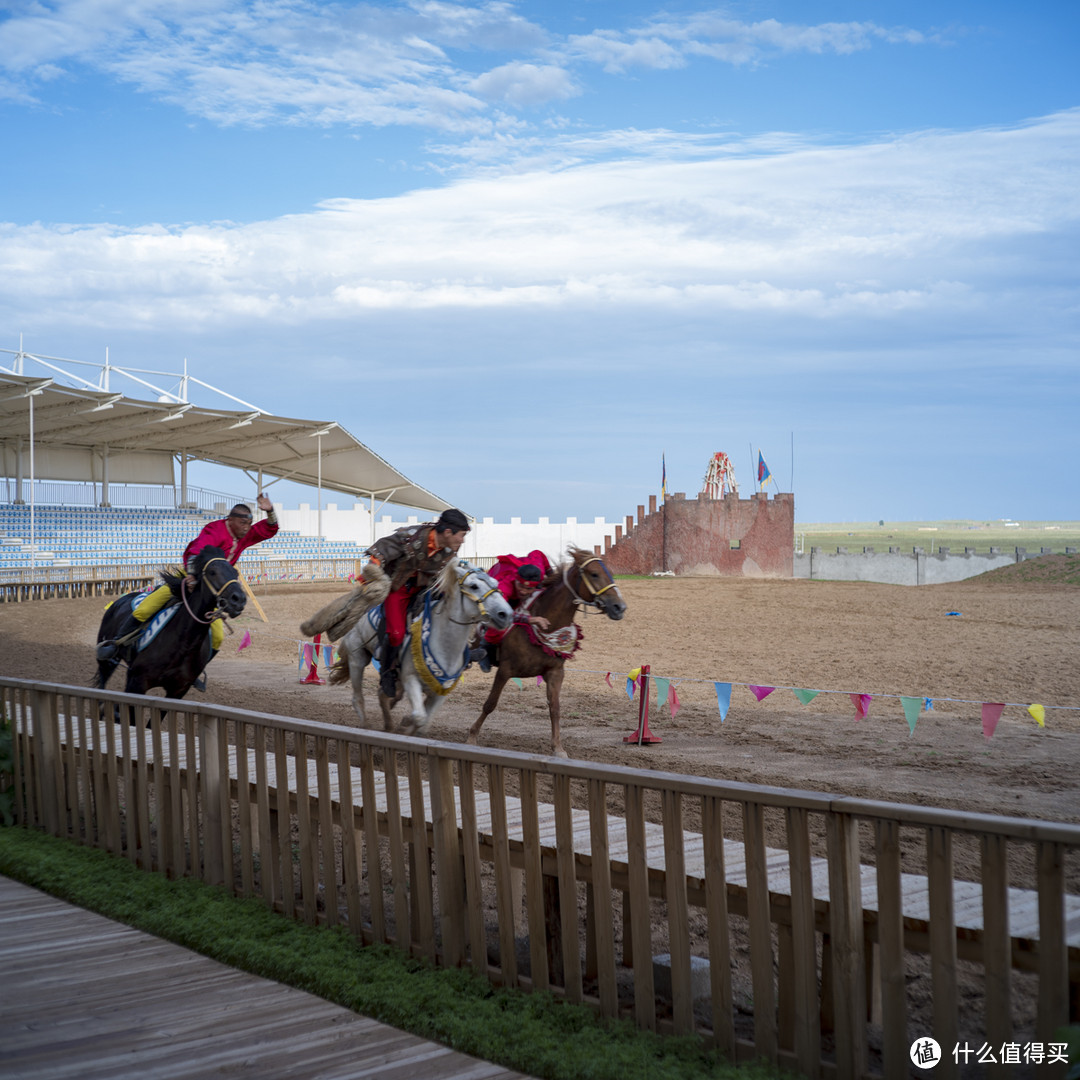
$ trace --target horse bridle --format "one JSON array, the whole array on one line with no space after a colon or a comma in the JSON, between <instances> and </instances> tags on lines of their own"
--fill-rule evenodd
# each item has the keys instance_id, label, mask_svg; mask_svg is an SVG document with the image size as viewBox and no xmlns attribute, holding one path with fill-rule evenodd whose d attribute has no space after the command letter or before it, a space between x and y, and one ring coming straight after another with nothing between
<instances>
[{"instance_id":1,"label":"horse bridle","mask_svg":"<svg viewBox=\"0 0 1080 1080\"><path fill-rule=\"evenodd\" d=\"M206 561L200 571L200 580L213 595L215 600L215 606L203 617L196 615L188 601L186 589L181 582L181 596L185 607L189 615L196 621L207 625L219 618L226 619L230 617L220 606L220 596L229 586L238 582L238 577L225 581L219 588L215 588L211 582L206 579L206 569L215 562L223 562L230 566L226 558L216 557Z\"/></svg>"},{"instance_id":2,"label":"horse bridle","mask_svg":"<svg viewBox=\"0 0 1080 1080\"><path fill-rule=\"evenodd\" d=\"M579 572L579 581L587 586L591 594L589 598L582 597L570 584L569 579L570 566L564 566L562 575L563 583L576 601L584 606L594 606L602 610L605 602L600 599L609 590L614 589L618 594L618 589L613 578L607 585L597 590L585 576L584 571L586 567L595 562L604 565L599 557L593 556L574 566ZM611 576L605 566L605 571Z\"/></svg>"},{"instance_id":3,"label":"horse bridle","mask_svg":"<svg viewBox=\"0 0 1080 1080\"><path fill-rule=\"evenodd\" d=\"M486 591L478 600L475 600L479 613L479 617L475 619L464 621L455 620L448 615L447 617L449 621L457 625L474 625L478 622L482 622L488 615L484 602L489 596L500 591L496 585ZM466 578L479 571L475 568L470 570L465 574L456 583L460 592L461 589L461 582Z\"/></svg>"}]
</instances>

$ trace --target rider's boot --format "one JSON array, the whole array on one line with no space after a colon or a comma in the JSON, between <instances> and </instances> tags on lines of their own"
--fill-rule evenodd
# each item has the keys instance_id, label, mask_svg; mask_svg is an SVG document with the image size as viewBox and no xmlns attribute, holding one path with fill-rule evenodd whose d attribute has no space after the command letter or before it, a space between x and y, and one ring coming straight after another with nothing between
<instances>
[{"instance_id":1,"label":"rider's boot","mask_svg":"<svg viewBox=\"0 0 1080 1080\"><path fill-rule=\"evenodd\" d=\"M132 611L117 629L114 638L104 640L98 643L96 650L96 659L103 662L107 662L118 658L128 638L134 635L143 628L143 622L141 622Z\"/></svg>"},{"instance_id":2,"label":"rider's boot","mask_svg":"<svg viewBox=\"0 0 1080 1080\"><path fill-rule=\"evenodd\" d=\"M485 671L490 671L493 666L499 666L499 660L498 655L499 649L498 644L494 642L485 642L487 656L486 667L484 662L481 662L481 669Z\"/></svg>"},{"instance_id":3,"label":"rider's boot","mask_svg":"<svg viewBox=\"0 0 1080 1080\"><path fill-rule=\"evenodd\" d=\"M397 690L399 663L399 648L392 645L388 639L384 642L380 662L380 690L386 697L391 698L395 697Z\"/></svg>"}]
</instances>

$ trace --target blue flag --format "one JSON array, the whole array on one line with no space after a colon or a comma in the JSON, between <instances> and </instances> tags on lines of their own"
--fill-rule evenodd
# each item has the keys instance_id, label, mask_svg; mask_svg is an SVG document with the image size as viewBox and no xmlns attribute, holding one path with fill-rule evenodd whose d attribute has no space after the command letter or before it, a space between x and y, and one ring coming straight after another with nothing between
<instances>
[{"instance_id":1,"label":"blue flag","mask_svg":"<svg viewBox=\"0 0 1080 1080\"><path fill-rule=\"evenodd\" d=\"M761 486L771 478L771 473L766 464L760 451L759 450L758 473L758 482Z\"/></svg>"}]
</instances>

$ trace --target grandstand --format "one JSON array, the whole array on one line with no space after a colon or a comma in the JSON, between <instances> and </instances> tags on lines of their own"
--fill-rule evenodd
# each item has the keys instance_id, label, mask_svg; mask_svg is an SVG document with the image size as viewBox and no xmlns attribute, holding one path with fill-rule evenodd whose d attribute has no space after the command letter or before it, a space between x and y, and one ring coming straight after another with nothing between
<instances>
[{"instance_id":1,"label":"grandstand","mask_svg":"<svg viewBox=\"0 0 1080 1080\"><path fill-rule=\"evenodd\" d=\"M93 566L105 564L116 566L179 563L184 549L206 523L222 513L176 509L74 507L59 505L37 506L34 511L34 545L31 541L31 508L24 505L0 504L0 572L35 567L39 568ZM332 559L360 560L364 546L342 540L330 540L281 529L276 536L262 543L248 555L245 565L258 559L259 563Z\"/></svg>"}]
</instances>

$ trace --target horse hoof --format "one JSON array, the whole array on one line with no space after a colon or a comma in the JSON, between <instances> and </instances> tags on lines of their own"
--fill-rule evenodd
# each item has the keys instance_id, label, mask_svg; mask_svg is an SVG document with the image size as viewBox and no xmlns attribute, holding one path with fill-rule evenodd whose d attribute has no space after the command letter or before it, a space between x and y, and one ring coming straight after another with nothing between
<instances>
[{"instance_id":1,"label":"horse hoof","mask_svg":"<svg viewBox=\"0 0 1080 1080\"><path fill-rule=\"evenodd\" d=\"M553 751L553 756L565 759L569 757L568 753L564 749L560 747Z\"/></svg>"}]
</instances>

